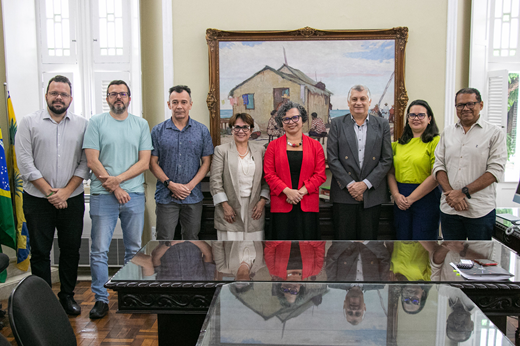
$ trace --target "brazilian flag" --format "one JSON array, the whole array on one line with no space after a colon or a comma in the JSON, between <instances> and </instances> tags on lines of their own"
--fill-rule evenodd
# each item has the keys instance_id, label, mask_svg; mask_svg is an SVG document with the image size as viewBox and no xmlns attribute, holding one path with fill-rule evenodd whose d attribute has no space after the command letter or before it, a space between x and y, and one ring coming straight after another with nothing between
<instances>
[{"instance_id":1,"label":"brazilian flag","mask_svg":"<svg viewBox=\"0 0 520 346\"><path fill-rule=\"evenodd\" d=\"M14 201L14 210L16 233L17 266L19 270L28 271L30 264L30 246L29 235L23 210L23 183L17 164L17 160L15 150L15 139L17 128L17 123L10 95L8 94L7 104L8 108L9 132L10 136L9 161L10 166L8 168L12 178L12 197Z\"/></svg>"},{"instance_id":2,"label":"brazilian flag","mask_svg":"<svg viewBox=\"0 0 520 346\"><path fill-rule=\"evenodd\" d=\"M2 133L0 128L0 244L16 249L16 232L15 228L12 204L9 182L7 170L6 157L2 137ZM5 282L6 278L6 271L4 270L0 275L0 282ZM0 251L1 253L1 246Z\"/></svg>"}]
</instances>

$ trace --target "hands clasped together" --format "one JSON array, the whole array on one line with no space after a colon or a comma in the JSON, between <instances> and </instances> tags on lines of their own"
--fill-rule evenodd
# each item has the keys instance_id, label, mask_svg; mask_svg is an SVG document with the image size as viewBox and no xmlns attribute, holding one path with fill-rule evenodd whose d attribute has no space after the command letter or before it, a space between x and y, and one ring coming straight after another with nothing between
<instances>
[{"instance_id":1,"label":"hands clasped together","mask_svg":"<svg viewBox=\"0 0 520 346\"><path fill-rule=\"evenodd\" d=\"M120 204L124 204L129 202L131 198L128 193L121 188L119 184L123 181L119 177L115 176L99 176L99 180L102 181L102 187L109 192L113 193L116 198Z\"/></svg>"},{"instance_id":2,"label":"hands clasped together","mask_svg":"<svg viewBox=\"0 0 520 346\"><path fill-rule=\"evenodd\" d=\"M367 185L362 181L360 182L355 182L347 186L348 191L350 194L355 200L359 202L363 201L363 194L367 188Z\"/></svg>"},{"instance_id":3,"label":"hands clasped together","mask_svg":"<svg viewBox=\"0 0 520 346\"><path fill-rule=\"evenodd\" d=\"M70 192L69 194L66 189L58 188L51 188L51 192L47 199L56 209L64 209L68 207L67 200L70 196Z\"/></svg>"},{"instance_id":4,"label":"hands clasped together","mask_svg":"<svg viewBox=\"0 0 520 346\"><path fill-rule=\"evenodd\" d=\"M177 198L175 199L183 200L189 196L190 195L193 188L188 184L182 184L178 183L170 182L168 186L168 188L171 192L172 197Z\"/></svg>"},{"instance_id":5,"label":"hands clasped together","mask_svg":"<svg viewBox=\"0 0 520 346\"><path fill-rule=\"evenodd\" d=\"M299 190L286 188L283 191L287 197L286 202L287 200L287 203L295 205L299 203L302 199L308 192L307 188L303 185Z\"/></svg>"},{"instance_id":6,"label":"hands clasped together","mask_svg":"<svg viewBox=\"0 0 520 346\"><path fill-rule=\"evenodd\" d=\"M445 198L446 196L446 201L450 207L454 208L457 211L464 211L468 210L468 205L465 199L465 194L460 190L451 190L447 192L444 192Z\"/></svg>"}]
</instances>

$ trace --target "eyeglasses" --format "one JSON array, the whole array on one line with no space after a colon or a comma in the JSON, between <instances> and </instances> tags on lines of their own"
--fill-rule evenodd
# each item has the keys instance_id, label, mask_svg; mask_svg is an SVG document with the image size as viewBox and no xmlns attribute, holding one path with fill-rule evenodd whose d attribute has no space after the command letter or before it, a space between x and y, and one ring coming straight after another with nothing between
<instances>
[{"instance_id":1,"label":"eyeglasses","mask_svg":"<svg viewBox=\"0 0 520 346\"><path fill-rule=\"evenodd\" d=\"M404 302L409 304L418 305L420 304L420 299L416 299L411 297L405 298L407 297L403 298Z\"/></svg>"},{"instance_id":2,"label":"eyeglasses","mask_svg":"<svg viewBox=\"0 0 520 346\"><path fill-rule=\"evenodd\" d=\"M409 113L408 116L409 119L419 119L421 120L425 118L426 117L426 113Z\"/></svg>"},{"instance_id":3,"label":"eyeglasses","mask_svg":"<svg viewBox=\"0 0 520 346\"><path fill-rule=\"evenodd\" d=\"M467 106L468 109L472 110L478 102L470 102L466 103L460 103L455 105L456 109L460 111L462 110Z\"/></svg>"},{"instance_id":4,"label":"eyeglasses","mask_svg":"<svg viewBox=\"0 0 520 346\"><path fill-rule=\"evenodd\" d=\"M292 295L298 295L299 293L300 292L295 289L292 289L288 288L280 287L281 292L286 293L290 293Z\"/></svg>"},{"instance_id":5,"label":"eyeglasses","mask_svg":"<svg viewBox=\"0 0 520 346\"><path fill-rule=\"evenodd\" d=\"M239 133L241 131L245 132L244 133L249 131L250 130L250 126L249 125L246 125L242 126L232 126L232 129L237 133Z\"/></svg>"},{"instance_id":6,"label":"eyeglasses","mask_svg":"<svg viewBox=\"0 0 520 346\"><path fill-rule=\"evenodd\" d=\"M107 96L111 98L115 98L119 95L122 98L124 98L128 96L128 92L118 92L120 93L114 92L110 92L112 93L107 93Z\"/></svg>"},{"instance_id":7,"label":"eyeglasses","mask_svg":"<svg viewBox=\"0 0 520 346\"><path fill-rule=\"evenodd\" d=\"M70 97L70 95L66 93L61 93L53 91L54 92L49 92L48 94L53 97L56 97L61 96L61 98L66 98Z\"/></svg>"},{"instance_id":8,"label":"eyeglasses","mask_svg":"<svg viewBox=\"0 0 520 346\"><path fill-rule=\"evenodd\" d=\"M297 122L298 122L300 117L302 116L300 115L296 115L291 117L286 117L282 118L282 122L286 124L288 124L292 121L296 123Z\"/></svg>"},{"instance_id":9,"label":"eyeglasses","mask_svg":"<svg viewBox=\"0 0 520 346\"><path fill-rule=\"evenodd\" d=\"M362 315L362 313L358 311L356 312L354 312L350 310L348 310L347 313L350 316L361 317Z\"/></svg>"}]
</instances>

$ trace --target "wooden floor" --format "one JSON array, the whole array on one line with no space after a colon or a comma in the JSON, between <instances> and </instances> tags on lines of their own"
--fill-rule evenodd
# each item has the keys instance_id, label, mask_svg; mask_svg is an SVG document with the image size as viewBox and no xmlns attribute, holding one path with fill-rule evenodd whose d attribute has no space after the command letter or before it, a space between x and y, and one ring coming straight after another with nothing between
<instances>
[{"instance_id":1,"label":"wooden floor","mask_svg":"<svg viewBox=\"0 0 520 346\"><path fill-rule=\"evenodd\" d=\"M158 346L157 327L157 315L149 314L117 314L117 293L110 290L109 305L110 309L109 313L105 318L98 320L89 320L89 313L95 302L94 295L90 289L90 281L78 282L75 292L75 298L82 309L81 316L69 317L72 326L76 334L77 342L79 346L117 345L122 346ZM514 336L518 323L517 318L508 318L507 331L507 336L514 344ZM5 325L1 332L13 345L17 345L9 325L7 315L3 321ZM56 295L59 291L59 284L53 284L53 290ZM7 300L1 301L2 309L6 310L8 305Z\"/></svg>"},{"instance_id":2,"label":"wooden floor","mask_svg":"<svg viewBox=\"0 0 520 346\"><path fill-rule=\"evenodd\" d=\"M149 314L117 314L117 293L110 290L109 304L110 310L108 315L102 319L96 320L89 320L89 313L95 303L94 296L90 289L90 282L79 282L75 291L75 299L81 307L82 311L81 315L69 318L77 338L78 346L116 345L123 346L158 346L157 327L157 315ZM13 345L17 345L9 325L8 316L4 320L5 327L0 331ZM59 284L53 284L53 291L57 294L59 291ZM6 310L8 305L7 300L2 302L2 308Z\"/></svg>"}]
</instances>

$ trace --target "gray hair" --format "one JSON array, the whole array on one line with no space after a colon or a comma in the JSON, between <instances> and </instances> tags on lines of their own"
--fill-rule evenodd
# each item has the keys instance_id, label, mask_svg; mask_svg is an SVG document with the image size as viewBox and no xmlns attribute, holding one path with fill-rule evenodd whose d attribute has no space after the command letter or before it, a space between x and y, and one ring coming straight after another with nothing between
<instances>
[{"instance_id":1,"label":"gray hair","mask_svg":"<svg viewBox=\"0 0 520 346\"><path fill-rule=\"evenodd\" d=\"M368 87L363 85L353 85L355 86L351 87L348 93L348 98L346 99L350 100L350 97L352 90L360 91L367 91L367 95L370 101L371 99L371 93Z\"/></svg>"},{"instance_id":2,"label":"gray hair","mask_svg":"<svg viewBox=\"0 0 520 346\"><path fill-rule=\"evenodd\" d=\"M297 108L300 113L302 120L303 123L307 122L308 118L308 114L304 107L301 105L297 103L292 101L288 101L281 106L276 115L275 120L279 127L283 128L283 123L282 119L290 109Z\"/></svg>"}]
</instances>

